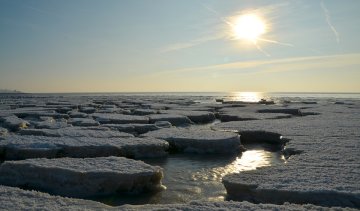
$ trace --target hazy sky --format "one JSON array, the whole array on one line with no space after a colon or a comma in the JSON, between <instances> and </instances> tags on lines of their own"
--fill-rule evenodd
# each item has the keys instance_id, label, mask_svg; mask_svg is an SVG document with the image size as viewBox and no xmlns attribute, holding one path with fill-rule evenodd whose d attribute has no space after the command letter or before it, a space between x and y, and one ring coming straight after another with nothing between
<instances>
[{"instance_id":1,"label":"hazy sky","mask_svg":"<svg viewBox=\"0 0 360 211\"><path fill-rule=\"evenodd\" d=\"M96 92L155 91L277 91L360 92L360 0L293 0L289 1L253 0L196 0L105 0L0 0L0 88L15 89L27 92ZM234 37L234 21L243 14L256 14L266 26L266 31L254 42Z\"/></svg>"}]
</instances>

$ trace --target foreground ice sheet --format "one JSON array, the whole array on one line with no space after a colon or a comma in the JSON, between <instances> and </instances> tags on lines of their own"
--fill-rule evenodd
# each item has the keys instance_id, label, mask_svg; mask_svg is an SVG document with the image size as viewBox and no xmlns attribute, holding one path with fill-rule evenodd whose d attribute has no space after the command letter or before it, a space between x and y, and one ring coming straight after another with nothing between
<instances>
[{"instance_id":1,"label":"foreground ice sheet","mask_svg":"<svg viewBox=\"0 0 360 211\"><path fill-rule=\"evenodd\" d=\"M0 165L0 184L12 186L17 186L30 188L64 196L77 197L87 197L112 194L121 192L128 193L139 193L145 191L153 191L162 189L161 181L163 173L161 167L151 166L141 161L137 161L130 159L119 157L103 157L101 158L69 158L47 159L43 158L37 159L31 159L20 161L7 161Z\"/></svg>"},{"instance_id":2,"label":"foreground ice sheet","mask_svg":"<svg viewBox=\"0 0 360 211\"><path fill-rule=\"evenodd\" d=\"M120 156L133 158L156 157L166 156L169 145L166 141L153 138L104 138L82 137L56 137L34 136L21 136L14 135L10 136L7 136L4 140L0 141L0 156L7 160L14 160L32 158L45 158L68 157L76 157L80 158L91 157L116 156Z\"/></svg>"},{"instance_id":3,"label":"foreground ice sheet","mask_svg":"<svg viewBox=\"0 0 360 211\"><path fill-rule=\"evenodd\" d=\"M360 207L360 185L359 181L360 173L360 147L359 143L360 133L358 126L360 119L360 110L343 105L327 104L325 105L315 105L311 108L303 109L308 113L320 113L320 115L291 118L290 119L260 120L245 122L240 121L221 123L215 126L216 129L235 130L242 134L256 134L258 130L266 134L275 134L282 135L284 140L289 140L285 147L284 154L288 159L286 165L275 166L224 176L223 181L230 199L267 203L275 203L280 204L285 202L300 203L311 203L319 205L334 206Z\"/></svg>"},{"instance_id":4,"label":"foreground ice sheet","mask_svg":"<svg viewBox=\"0 0 360 211\"><path fill-rule=\"evenodd\" d=\"M175 211L179 210L196 211L223 210L278 210L301 211L305 210L332 211L339 211L344 210L351 211L356 209L344 208L329 208L316 206L308 204L301 205L285 203L284 205L262 204L254 204L247 202L191 202L187 204L151 205L126 205L118 207L112 207L101 203L88 200L69 198L59 196L55 196L40 192L23 190L18 188L5 186L0 186L0 209L3 210L76 210L123 210L127 211L148 210L170 210Z\"/></svg>"},{"instance_id":5,"label":"foreground ice sheet","mask_svg":"<svg viewBox=\"0 0 360 211\"><path fill-rule=\"evenodd\" d=\"M330 210L334 211L336 210L340 211L341 210L356 210L349 208L338 208L340 207L333 208L329 208L311 205L312 204L306 204L302 205L286 203L282 205L266 204L256 204L250 203L246 201L242 202L226 201L228 202L212 202L198 201L194 201L187 204L180 204L158 205L142 205L138 206L130 205L125 205L117 208L124 210L132 211L139 210L176 210L197 211L220 210L242 210L246 211L265 210L278 210L295 211L312 210L325 211Z\"/></svg>"},{"instance_id":6,"label":"foreground ice sheet","mask_svg":"<svg viewBox=\"0 0 360 211\"><path fill-rule=\"evenodd\" d=\"M235 153L240 151L240 139L238 134L230 132L213 131L208 129L198 129L176 128L165 128L158 130L149 132L143 135L146 137L153 137L161 139L168 141L172 150L188 152L203 153Z\"/></svg>"},{"instance_id":7,"label":"foreground ice sheet","mask_svg":"<svg viewBox=\"0 0 360 211\"><path fill-rule=\"evenodd\" d=\"M113 208L101 203L87 200L67 198L65 197L49 195L50 194L34 191L28 191L13 187L3 186L0 185L0 209L3 210L105 210Z\"/></svg>"}]
</instances>

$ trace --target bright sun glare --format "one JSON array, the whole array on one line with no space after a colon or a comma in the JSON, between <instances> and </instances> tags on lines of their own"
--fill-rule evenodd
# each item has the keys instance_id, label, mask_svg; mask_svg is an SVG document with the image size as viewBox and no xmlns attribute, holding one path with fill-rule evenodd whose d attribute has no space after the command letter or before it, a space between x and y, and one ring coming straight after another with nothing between
<instances>
[{"instance_id":1,"label":"bright sun glare","mask_svg":"<svg viewBox=\"0 0 360 211\"><path fill-rule=\"evenodd\" d=\"M255 14L246 14L238 17L233 24L233 28L234 36L238 39L250 41L254 43L256 43L260 36L266 32L266 26L264 22L260 17Z\"/></svg>"}]
</instances>

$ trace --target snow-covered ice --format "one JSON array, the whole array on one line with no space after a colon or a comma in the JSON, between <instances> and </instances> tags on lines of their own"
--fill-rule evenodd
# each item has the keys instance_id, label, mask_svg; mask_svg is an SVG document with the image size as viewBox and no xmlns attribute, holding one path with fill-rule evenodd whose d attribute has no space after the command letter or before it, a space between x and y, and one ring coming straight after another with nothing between
<instances>
[{"instance_id":1,"label":"snow-covered ice","mask_svg":"<svg viewBox=\"0 0 360 211\"><path fill-rule=\"evenodd\" d=\"M12 115L10 116L0 117L0 121L3 126L4 127L9 129L13 131L20 130L18 129L26 128L30 125L29 122L26 121L22 119L17 117L17 116Z\"/></svg>"},{"instance_id":2,"label":"snow-covered ice","mask_svg":"<svg viewBox=\"0 0 360 211\"><path fill-rule=\"evenodd\" d=\"M117 131L113 131L108 128L102 127L93 128L87 127L64 127L66 128L52 129L24 129L19 131L19 134L22 135L44 136L55 137L92 137L103 138L124 137L133 137L133 135L131 134Z\"/></svg>"},{"instance_id":3,"label":"snow-covered ice","mask_svg":"<svg viewBox=\"0 0 360 211\"><path fill-rule=\"evenodd\" d=\"M121 157L104 157L100 158L63 158L49 159L43 158L18 161L6 161L0 165L0 184L12 186L17 186L30 188L58 195L73 197L89 197L112 194L121 192L126 193L139 193L145 191L157 191L162 189L161 181L163 173L161 167L151 166L141 161L137 161Z\"/></svg>"},{"instance_id":4,"label":"snow-covered ice","mask_svg":"<svg viewBox=\"0 0 360 211\"><path fill-rule=\"evenodd\" d=\"M121 114L115 114L99 113L95 113L91 115L94 119L102 124L123 124L134 123L145 124L149 123L149 118L144 116L127 115Z\"/></svg>"},{"instance_id":5,"label":"snow-covered ice","mask_svg":"<svg viewBox=\"0 0 360 211\"><path fill-rule=\"evenodd\" d=\"M321 207L309 204L302 205L286 203L282 205L266 204L255 204L244 201L245 202L236 202L232 201L226 202L214 202L196 201L185 204L150 205L125 205L117 207L112 207L101 203L88 200L49 195L49 194L36 191L23 190L15 187L0 186L0 209L5 210L26 210L30 209L37 210L117 210L132 211L145 210L149 211L162 210L169 210L178 211L182 210L193 211L232 210L251 210L249 211L262 210L300 211L307 210L330 211L354 211L357 209L345 208L338 208L340 207L333 208Z\"/></svg>"},{"instance_id":6,"label":"snow-covered ice","mask_svg":"<svg viewBox=\"0 0 360 211\"><path fill-rule=\"evenodd\" d=\"M166 141L153 138L104 138L82 137L56 137L34 136L24 136L12 135L6 137L4 140L0 141L0 156L7 160L14 160L32 158L45 158L68 157L77 157L81 158L90 157L115 156L121 156L133 158L156 157L166 156L168 151L169 145Z\"/></svg>"},{"instance_id":7,"label":"snow-covered ice","mask_svg":"<svg viewBox=\"0 0 360 211\"><path fill-rule=\"evenodd\" d=\"M98 122L93 119L85 118L72 118L68 120L68 123L73 125L74 126L98 126L100 125L99 122Z\"/></svg>"},{"instance_id":8,"label":"snow-covered ice","mask_svg":"<svg viewBox=\"0 0 360 211\"><path fill-rule=\"evenodd\" d=\"M152 114L154 115L149 115L150 123L153 123L161 121L167 121L171 123L172 125L179 126L185 125L192 124L192 121L187 117L182 115L174 114Z\"/></svg>"},{"instance_id":9,"label":"snow-covered ice","mask_svg":"<svg viewBox=\"0 0 360 211\"><path fill-rule=\"evenodd\" d=\"M199 111L181 110L165 110L160 112L163 114L173 114L185 116L189 118L192 122L197 123L206 123L211 122L215 120L215 116L214 113L206 111Z\"/></svg>"},{"instance_id":10,"label":"snow-covered ice","mask_svg":"<svg viewBox=\"0 0 360 211\"><path fill-rule=\"evenodd\" d=\"M229 132L214 131L206 129L198 129L176 128L166 128L158 130L149 132L142 136L149 137L153 137L161 139L168 141L172 150L188 152L203 153L234 153L239 152L241 147L240 142L239 135L235 133Z\"/></svg>"},{"instance_id":11,"label":"snow-covered ice","mask_svg":"<svg viewBox=\"0 0 360 211\"><path fill-rule=\"evenodd\" d=\"M219 130L237 130L240 134L259 131L281 135L283 139L289 141L286 145L284 151L285 156L289 157L285 165L266 167L251 171L228 175L223 178L223 182L227 190L230 199L267 203L282 203L286 202L299 203L310 203L327 206L337 206L360 207L360 185L359 181L360 173L359 155L360 147L359 143L360 133L357 126L360 121L360 112L342 105L328 104L324 105L316 105L311 108L303 109L307 112L315 112L321 114L313 116L307 116L287 119L265 120L259 120L244 122L240 121L221 123L213 127Z\"/></svg>"},{"instance_id":12,"label":"snow-covered ice","mask_svg":"<svg viewBox=\"0 0 360 211\"><path fill-rule=\"evenodd\" d=\"M23 159L44 157L48 158L75 157L71 160L75 162L82 157L94 157L119 156L135 158L166 156L169 149L176 151L202 153L205 157L212 153L236 154L240 149L240 138L242 144L257 143L267 143L285 147L281 152L287 158L285 162L251 171L230 174L224 177L223 181L228 192L227 199L248 200L252 202L284 204L285 205L265 204L254 204L246 202L193 202L189 204L126 206L113 208L104 205L105 209L153 210L164 209L194 210L231 209L246 209L297 210L308 209L327 210L327 208L304 204L311 203L322 206L345 206L359 208L360 150L359 146L360 134L359 126L360 118L360 104L358 100L344 99L307 99L297 98L293 99L283 98L277 101L275 105L267 105L260 103L226 102L215 102L213 97L163 96L100 95L96 96L37 96L29 95L25 98L0 98L0 159ZM8 195L12 195L12 188L19 195L18 204L22 206L28 202L31 207L43 206L39 199L35 201L35 196L40 198L47 194L29 192L14 188L0 186L0 191L6 190ZM59 177L69 173L68 167L60 165L56 167ZM54 197L55 201L77 205L76 199L67 200ZM0 195L3 205L9 206L8 199ZM49 169L44 167L46 173L34 172L45 177ZM21 126L21 122L25 122L27 128ZM27 183L20 187L30 188ZM38 182L28 177L29 182ZM95 189L97 184L88 186ZM201 126L197 123L209 123ZM160 162L167 162L163 157ZM30 199L23 198L26 194ZM219 120L213 121L215 116ZM288 203L302 203L297 205Z\"/></svg>"},{"instance_id":13,"label":"snow-covered ice","mask_svg":"<svg viewBox=\"0 0 360 211\"><path fill-rule=\"evenodd\" d=\"M23 190L19 188L13 187L4 186L0 185L0 210L80 210L105 210L114 209L114 208L98 202L87 200L70 198L58 196L54 196L43 192Z\"/></svg>"},{"instance_id":14,"label":"snow-covered ice","mask_svg":"<svg viewBox=\"0 0 360 211\"><path fill-rule=\"evenodd\" d=\"M194 201L187 204L177 204L155 205L126 205L115 208L118 209L129 211L146 210L150 211L161 210L167 210L178 211L183 210L190 211L194 211L231 210L235 211L242 210L246 211L267 210L292 211L316 210L319 211L340 211L345 210L349 211L351 210L355 211L357 209L334 207L335 208L322 207L309 204L304 204L304 205L285 203L281 205L267 204L254 204L246 201L240 202L229 201L223 202L214 202L198 201Z\"/></svg>"}]
</instances>

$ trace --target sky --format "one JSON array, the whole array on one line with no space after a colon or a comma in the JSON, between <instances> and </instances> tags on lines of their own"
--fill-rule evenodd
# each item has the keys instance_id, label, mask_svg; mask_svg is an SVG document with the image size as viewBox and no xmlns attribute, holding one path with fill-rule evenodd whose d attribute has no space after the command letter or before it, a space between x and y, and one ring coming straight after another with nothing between
<instances>
[{"instance_id":1,"label":"sky","mask_svg":"<svg viewBox=\"0 0 360 211\"><path fill-rule=\"evenodd\" d=\"M153 0L105 0L0 0L0 89L14 89L26 92L180 92L246 91L267 92L360 92L360 0L290 0L286 1L274 0ZM236 29L245 27L238 23L240 18L248 15L256 16L260 20L263 31L251 39L246 39L238 34ZM251 30L258 30L256 22L247 22Z\"/></svg>"}]
</instances>

